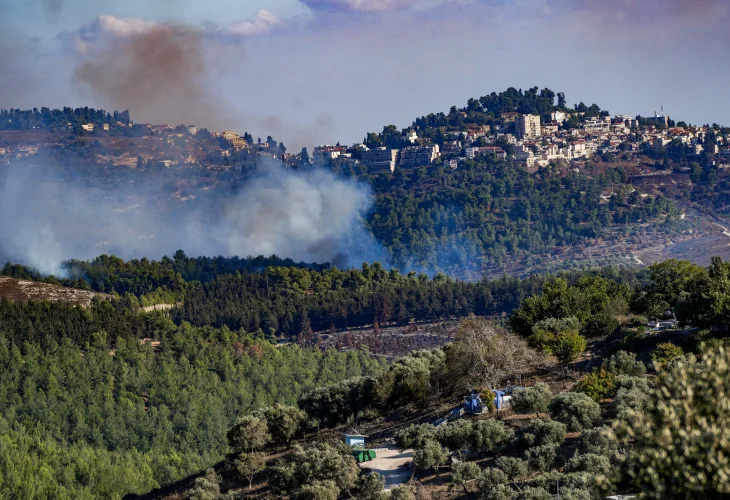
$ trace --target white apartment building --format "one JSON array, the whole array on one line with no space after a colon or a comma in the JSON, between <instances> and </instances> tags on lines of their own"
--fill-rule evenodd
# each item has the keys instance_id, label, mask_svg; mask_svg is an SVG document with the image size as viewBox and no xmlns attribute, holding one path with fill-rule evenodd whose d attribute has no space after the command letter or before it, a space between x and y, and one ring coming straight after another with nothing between
<instances>
[{"instance_id":1,"label":"white apartment building","mask_svg":"<svg viewBox=\"0 0 730 500\"><path fill-rule=\"evenodd\" d=\"M519 137L526 138L534 138L542 136L541 125L541 120L539 115L532 115L528 114L526 115L521 115L516 122L516 128Z\"/></svg>"},{"instance_id":2,"label":"white apartment building","mask_svg":"<svg viewBox=\"0 0 730 500\"><path fill-rule=\"evenodd\" d=\"M371 172L383 171L388 170L394 173L400 150L382 147L373 149L361 152L361 162L366 165Z\"/></svg>"}]
</instances>

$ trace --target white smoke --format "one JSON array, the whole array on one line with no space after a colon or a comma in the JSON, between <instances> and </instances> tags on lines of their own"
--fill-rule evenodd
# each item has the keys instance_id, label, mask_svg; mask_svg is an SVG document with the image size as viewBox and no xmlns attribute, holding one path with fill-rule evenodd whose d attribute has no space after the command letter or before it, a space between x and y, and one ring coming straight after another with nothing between
<instances>
[{"instance_id":1,"label":"white smoke","mask_svg":"<svg viewBox=\"0 0 730 500\"><path fill-rule=\"evenodd\" d=\"M156 259L182 249L190 255L223 256L276 255L306 262L328 262L341 266L358 266L365 261L383 260L386 254L364 227L363 220L374 202L369 186L335 176L324 170L296 171L274 164L263 166L235 194L220 188L191 201L184 202L169 194L174 190L167 179L150 180L147 173L138 181L103 189L64 179L49 173L48 169L12 168L0 177L0 254L5 254L11 261L25 264L45 274L63 275L62 262L69 259L89 259L106 252L126 259L147 257Z\"/></svg>"}]
</instances>

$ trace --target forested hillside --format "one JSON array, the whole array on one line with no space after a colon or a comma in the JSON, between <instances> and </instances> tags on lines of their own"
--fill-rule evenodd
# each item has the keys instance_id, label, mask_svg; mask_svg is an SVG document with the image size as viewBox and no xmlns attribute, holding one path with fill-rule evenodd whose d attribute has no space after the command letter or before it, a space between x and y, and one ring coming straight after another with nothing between
<instances>
[{"instance_id":1,"label":"forested hillside","mask_svg":"<svg viewBox=\"0 0 730 500\"><path fill-rule=\"evenodd\" d=\"M468 284L440 277L402 276L374 264L359 271L300 267L271 267L261 271L219 275L206 283L184 281L184 301L192 301L172 314L177 323L161 313L141 313L131 293L110 301L97 301L88 309L61 304L0 302L0 427L4 428L0 449L1 493L8 497L117 498L128 492L142 493L222 461L232 449L225 435L241 416L274 404L296 405L305 413L299 431L335 426L398 409L457 398L472 385L498 385L503 378L551 359L570 363L593 341L615 335L624 350L652 344L643 325L649 317L663 317L670 308L682 324L704 329L693 342L727 334L729 265L717 259L707 268L672 260L636 273L610 271ZM342 353L292 346L276 346L264 339L267 333L241 325L226 327L253 311L248 319L255 327L256 303L264 303L266 279L275 305L293 301L312 325L332 319L316 307L352 294L354 305L370 296L390 297L395 305L428 317L442 315L462 317L497 306L511 312L508 324L513 332L489 352L511 355L479 359L460 333L454 347L413 355L388 367L362 349ZM126 269L126 280L153 280L160 263L123 263L104 259ZM382 304L373 310L348 305L338 313L346 325L374 320ZM614 381L597 372L580 385L592 396L609 390ZM656 359L675 356L677 349L664 346ZM198 318L201 327L184 321L185 315ZM302 328L295 333L307 338Z\"/></svg>"}]
</instances>

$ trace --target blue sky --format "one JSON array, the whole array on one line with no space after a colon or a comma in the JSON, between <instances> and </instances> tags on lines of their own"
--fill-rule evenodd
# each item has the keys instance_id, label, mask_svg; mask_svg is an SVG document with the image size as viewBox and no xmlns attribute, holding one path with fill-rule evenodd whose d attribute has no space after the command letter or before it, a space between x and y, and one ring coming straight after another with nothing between
<instances>
[{"instance_id":1,"label":"blue sky","mask_svg":"<svg viewBox=\"0 0 730 500\"><path fill-rule=\"evenodd\" d=\"M672 117L698 123L730 123L727 83L730 79L730 3L726 0L355 0L90 0L0 0L0 107L82 106L129 109L138 121L186 121L213 129L230 128L265 136L269 134L293 147L318 143L353 142L389 123L404 127L419 115L446 110L452 105L464 105L467 99L507 88L547 87L567 93L568 102L596 103L616 114L649 114L664 104ZM112 75L128 73L119 51L130 39L170 23L200 35L200 46L194 47L196 73L176 73L157 85L162 95L139 98L134 85L119 93ZM90 84L81 70L91 64L104 75L103 83Z\"/></svg>"}]
</instances>

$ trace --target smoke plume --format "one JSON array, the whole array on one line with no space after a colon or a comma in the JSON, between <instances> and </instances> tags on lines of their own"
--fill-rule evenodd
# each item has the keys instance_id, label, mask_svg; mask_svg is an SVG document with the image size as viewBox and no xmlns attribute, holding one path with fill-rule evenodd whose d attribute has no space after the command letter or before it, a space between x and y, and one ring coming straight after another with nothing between
<instances>
[{"instance_id":1,"label":"smoke plume","mask_svg":"<svg viewBox=\"0 0 730 500\"><path fill-rule=\"evenodd\" d=\"M191 255L277 255L307 262L330 262L339 266L359 265L364 261L383 260L384 252L361 223L372 204L372 195L366 185L338 178L326 171L296 172L278 165L260 165L256 174L245 182L241 190L236 192L224 188L195 192L196 199L180 200L180 180L171 180L165 171L156 178L149 172L137 178L115 179L113 186L91 186L81 181L68 179L49 169L34 167L9 167L0 178L0 254L4 254L12 261L22 263L48 274L62 274L61 262L72 258L89 259L106 252L125 258L159 258L181 248Z\"/></svg>"},{"instance_id":2,"label":"smoke plume","mask_svg":"<svg viewBox=\"0 0 730 500\"><path fill-rule=\"evenodd\" d=\"M126 36L117 36L103 42L100 49L92 48L75 71L75 81L103 106L114 109L128 109L142 122L152 122L198 124L216 128L225 126L226 107L224 101L217 96L209 83L211 78L220 68L216 63L216 51L204 51L204 40L201 31L186 27L153 24Z\"/></svg>"}]
</instances>

